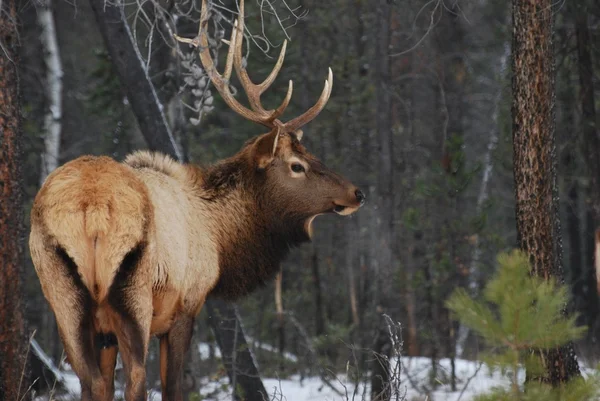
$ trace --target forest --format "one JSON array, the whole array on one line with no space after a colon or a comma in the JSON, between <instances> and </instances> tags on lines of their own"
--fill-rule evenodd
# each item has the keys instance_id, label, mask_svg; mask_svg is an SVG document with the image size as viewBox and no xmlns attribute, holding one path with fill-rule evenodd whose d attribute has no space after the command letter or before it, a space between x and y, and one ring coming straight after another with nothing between
<instances>
[{"instance_id":1,"label":"forest","mask_svg":"<svg viewBox=\"0 0 600 401\"><path fill-rule=\"evenodd\" d=\"M594 400L600 393L600 290L596 267L600 253L600 99L600 3L593 0L562 1L542 0L246 0L243 62L254 82L268 77L284 45L287 49L283 67L261 100L273 109L282 102L291 79L295 89L281 121L288 121L310 109L320 96L330 67L334 77L329 100L318 116L302 128L302 144L329 168L345 177L364 192L367 202L349 217L327 214L314 219L312 241L291 250L275 279L235 302L210 296L193 323L193 334L179 383L184 400L514 400L519 399ZM73 400L83 393L65 351L53 311L43 292L29 249L33 200L51 172L82 155L105 155L122 162L133 151L147 149L205 168L238 152L250 138L269 131L235 112L212 81L190 39L198 35L202 0L0 0L0 400ZM239 0L209 0L208 49L219 71L224 71L235 19L239 19ZM160 344L152 338L148 349L145 380L149 399L161 399ZM120 357L116 367L116 398L134 401L123 388L130 378ZM233 71L230 88L236 101L248 105L239 75Z\"/></svg>"}]
</instances>

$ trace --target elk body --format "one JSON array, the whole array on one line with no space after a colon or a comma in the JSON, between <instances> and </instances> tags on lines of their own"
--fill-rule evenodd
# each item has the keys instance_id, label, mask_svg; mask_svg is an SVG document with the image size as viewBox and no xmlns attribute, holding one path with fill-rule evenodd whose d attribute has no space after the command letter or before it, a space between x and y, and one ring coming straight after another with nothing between
<instances>
[{"instance_id":1,"label":"elk body","mask_svg":"<svg viewBox=\"0 0 600 401\"><path fill-rule=\"evenodd\" d=\"M290 248L310 239L313 219L323 213L351 214L363 204L364 196L356 187L324 166L302 146L300 128L320 112L329 98L332 82L331 69L319 102L304 114L286 123L277 119L290 101L292 84L280 108L265 111L260 102L260 95L272 83L282 64L285 46L271 75L260 85L253 84L242 66L243 21L233 29L224 76L216 72L208 49L206 36L207 6L203 0L199 35L194 40L178 39L199 46L201 60L213 83L230 107L246 118L268 127L270 131L247 142L237 154L206 169L179 163L159 153L136 152L119 163L107 157L85 156L65 164L50 174L36 197L31 214L30 251L44 293L54 312L68 359L81 382L82 399L104 401L113 400L115 361L119 351L124 363L127 401L145 400L145 363L150 336L157 335L160 340L160 366L163 400L181 400L182 367L192 334L193 319L200 311L207 297L213 295L233 300L248 293L274 276ZM244 107L230 94L228 81L234 66L247 95L251 109Z\"/></svg>"}]
</instances>

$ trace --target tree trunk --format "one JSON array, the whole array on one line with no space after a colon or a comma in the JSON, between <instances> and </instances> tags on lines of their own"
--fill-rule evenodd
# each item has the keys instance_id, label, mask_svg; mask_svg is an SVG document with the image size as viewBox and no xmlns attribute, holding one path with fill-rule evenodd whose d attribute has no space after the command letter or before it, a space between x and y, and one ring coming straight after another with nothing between
<instances>
[{"instance_id":1,"label":"tree trunk","mask_svg":"<svg viewBox=\"0 0 600 401\"><path fill-rule=\"evenodd\" d=\"M282 299L282 275L283 271L279 271L276 277L275 282L275 291L276 317L277 321L278 341L278 349L280 357L279 365L279 369L280 373L283 373L285 366L285 323L283 306Z\"/></svg>"},{"instance_id":2,"label":"tree trunk","mask_svg":"<svg viewBox=\"0 0 600 401\"><path fill-rule=\"evenodd\" d=\"M45 92L46 110L44 118L44 152L41 156L40 187L44 182L48 175L57 168L59 163L62 122L62 102L63 88L62 83L63 71L55 26L55 19L53 13L52 0L41 1L37 9L37 16L38 24L42 30L40 37L43 50L44 61L46 69L46 79L44 87ZM61 349L56 321L48 303L44 303L42 310L43 329L46 333L45 338L51 340L46 343L51 345L51 355L54 361L59 361Z\"/></svg>"},{"instance_id":3,"label":"tree trunk","mask_svg":"<svg viewBox=\"0 0 600 401\"><path fill-rule=\"evenodd\" d=\"M38 23L42 29L41 40L44 51L44 59L46 67L46 79L45 88L47 104L46 113L44 120L44 134L45 150L42 156L42 162L40 180L40 185L42 185L48 174L57 168L59 161L59 156L61 133L62 103L62 79L63 73L62 66L57 39L51 0L45 0L40 6L37 11Z\"/></svg>"},{"instance_id":4,"label":"tree trunk","mask_svg":"<svg viewBox=\"0 0 600 401\"><path fill-rule=\"evenodd\" d=\"M379 229L378 237L379 241L377 256L380 272L379 294L375 294L376 303L386 302L382 294L389 294L391 290L393 261L392 248L394 212L393 173L393 156L392 113L389 46L390 42L390 18L392 10L387 0L380 0L377 10L377 24L375 57L376 63L375 69L377 86L376 121L378 148L378 182L379 210L377 218Z\"/></svg>"},{"instance_id":5,"label":"tree trunk","mask_svg":"<svg viewBox=\"0 0 600 401\"><path fill-rule=\"evenodd\" d=\"M582 112L583 150L588 167L590 181L593 195L592 204L596 224L600 223L600 158L597 157L600 153L600 139L597 134L597 125L595 107L594 82L594 73L591 52L591 46L590 35L587 20L587 14L585 8L585 1L581 1L573 3L577 42L579 79L580 87L580 96Z\"/></svg>"},{"instance_id":6,"label":"tree trunk","mask_svg":"<svg viewBox=\"0 0 600 401\"><path fill-rule=\"evenodd\" d=\"M323 306L323 301L321 285L320 281L319 262L316 246L311 258L311 260L313 281L315 289L315 336L322 336L325 332L324 313Z\"/></svg>"},{"instance_id":7,"label":"tree trunk","mask_svg":"<svg viewBox=\"0 0 600 401\"><path fill-rule=\"evenodd\" d=\"M236 309L224 301L218 300L213 300L205 304L209 315L209 322L215 333L218 344L222 351L222 359L229 376L235 398L246 401L262 401L269 398L260 377L256 362L244 337L241 321Z\"/></svg>"},{"instance_id":8,"label":"tree trunk","mask_svg":"<svg viewBox=\"0 0 600 401\"><path fill-rule=\"evenodd\" d=\"M27 343L26 329L21 301L22 297L23 235L22 217L21 158L20 150L21 132L20 118L18 64L19 60L16 4L16 0L6 0L0 4L0 82L0 267L0 400L21 400L28 385L28 376L25 368Z\"/></svg>"},{"instance_id":9,"label":"tree trunk","mask_svg":"<svg viewBox=\"0 0 600 401\"><path fill-rule=\"evenodd\" d=\"M377 326L377 330L372 348L373 356L373 361L371 377L371 401L387 401L391 399L391 387L390 383L391 371L389 359L391 355L392 347L390 337L389 329L383 316L381 316Z\"/></svg>"},{"instance_id":10,"label":"tree trunk","mask_svg":"<svg viewBox=\"0 0 600 401\"><path fill-rule=\"evenodd\" d=\"M494 102L494 109L492 116L493 128L490 133L483 164L483 172L476 205L476 216L481 215L485 203L488 199L489 185L493 172L494 165L493 160L493 154L499 139L499 129L498 118L502 99L503 85L499 85L497 91ZM474 241L468 273L468 282L469 291L476 291L478 282L481 278L478 266L482 255L481 244L478 236L476 236ZM463 356L470 333L470 329L461 323L457 333L457 342L456 351L459 358ZM510 47L507 42L504 47L505 49L500 59L499 67L495 76L504 77L510 53Z\"/></svg>"},{"instance_id":11,"label":"tree trunk","mask_svg":"<svg viewBox=\"0 0 600 401\"><path fill-rule=\"evenodd\" d=\"M104 0L89 0L107 49L137 120L140 129L151 149L165 152L179 160L183 159L181 151L177 147L175 140L167 123L162 106L159 100L127 23L122 4L118 6L106 4Z\"/></svg>"},{"instance_id":12,"label":"tree trunk","mask_svg":"<svg viewBox=\"0 0 600 401\"><path fill-rule=\"evenodd\" d=\"M373 256L376 260L379 271L375 283L376 289L373 293L373 301L376 316L387 310L391 303L389 297L393 290L394 260L392 248L394 212L393 173L393 156L392 113L389 46L390 42L390 22L392 10L387 0L379 0L377 8L377 20L375 36L377 40L375 51L375 77L377 85L376 120L378 151L378 177L377 190L379 198L378 204L379 210L376 217L377 225L377 252ZM372 385L371 400L390 400L390 395L388 387L390 380L389 360L382 356L386 351L388 357L391 348L390 339L379 330L373 350L375 355L372 364L371 381Z\"/></svg>"},{"instance_id":13,"label":"tree trunk","mask_svg":"<svg viewBox=\"0 0 600 401\"><path fill-rule=\"evenodd\" d=\"M143 62L137 51L122 8L105 4L103 0L90 0L93 9L105 43L134 112L142 133L151 150L163 152L180 161L183 159L167 124L159 101L149 77L143 66ZM235 306L221 301L207 300L206 307L211 316L209 320L225 361L230 361L225 363L230 379L240 387L247 401L257 400L262 401L266 392L253 356L247 343ZM219 324L222 317L224 324ZM232 359L237 363L230 363Z\"/></svg>"},{"instance_id":14,"label":"tree trunk","mask_svg":"<svg viewBox=\"0 0 600 401\"><path fill-rule=\"evenodd\" d=\"M560 223L558 213L558 198L556 184L554 117L554 104L553 13L552 0L513 0L513 79L512 83L513 95L513 148L517 230L519 246L529 254L532 273L547 279L553 277L559 282L564 282L561 256ZM556 349L537 351L546 370L538 377L527 371L528 379L558 385L580 374L579 368L572 343Z\"/></svg>"}]
</instances>

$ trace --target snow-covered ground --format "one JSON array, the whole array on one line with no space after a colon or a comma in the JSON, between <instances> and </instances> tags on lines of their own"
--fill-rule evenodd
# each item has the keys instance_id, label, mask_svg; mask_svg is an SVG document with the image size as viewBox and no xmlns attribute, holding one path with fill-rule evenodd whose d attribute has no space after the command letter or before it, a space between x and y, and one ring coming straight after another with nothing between
<instances>
[{"instance_id":1,"label":"snow-covered ground","mask_svg":"<svg viewBox=\"0 0 600 401\"><path fill-rule=\"evenodd\" d=\"M350 399L361 400L366 393L365 400L370 398L363 385L356 386L347 379L346 375L341 373L333 383L337 391L324 384L319 377L309 377L302 380L298 375L286 379L270 378L263 379L265 387L273 400L304 401L326 401ZM470 400L474 395L488 390L494 386L508 384L508 380L497 373L489 375L489 369L480 363L463 360L456 360L456 368L458 380L457 391L452 393L450 383L441 381L437 389L430 394L429 400L466 401ZM402 368L401 381L399 387L400 392L405 395L405 400L425 400L427 393L427 384L431 369L431 361L426 358L402 358ZM230 399L228 388L228 378L210 381L206 379L202 380L199 392L206 400L223 400ZM80 390L78 378L72 372L65 372L63 376L67 387L72 397L59 397L65 399L74 398L79 395ZM445 359L439 362L438 375L450 377L450 361ZM160 393L150 392L149 399L153 401L161 401ZM123 394L117 391L117 398Z\"/></svg>"},{"instance_id":2,"label":"snow-covered ground","mask_svg":"<svg viewBox=\"0 0 600 401\"><path fill-rule=\"evenodd\" d=\"M411 358L403 357L400 381L398 388L402 396L399 400L416 401L470 401L476 395L487 391L496 386L507 386L510 380L498 372L491 373L488 367L481 362L456 359L457 390L452 392L450 383L451 371L450 359L443 359L438 362L438 379L438 385L435 391L430 391L429 378L431 374L431 359L421 357ZM264 378L263 382L272 400L305 401L370 400L369 389L361 384L357 386L348 380L346 374L341 374L332 380L333 389L317 377L306 377L301 379L298 375L283 379L273 378ZM231 400L227 377L223 377L217 380L203 378L200 382L199 392L202 400ZM78 378L71 372L64 372L63 376L70 395L55 398L66 400L77 398L80 390ZM161 401L160 392L151 391L148 398L152 401ZM203 356L208 356L208 348L201 344L200 351ZM519 382L524 380L524 372L519 372ZM583 368L584 376L592 372L592 370ZM117 391L117 399L122 398L122 391Z\"/></svg>"}]
</instances>

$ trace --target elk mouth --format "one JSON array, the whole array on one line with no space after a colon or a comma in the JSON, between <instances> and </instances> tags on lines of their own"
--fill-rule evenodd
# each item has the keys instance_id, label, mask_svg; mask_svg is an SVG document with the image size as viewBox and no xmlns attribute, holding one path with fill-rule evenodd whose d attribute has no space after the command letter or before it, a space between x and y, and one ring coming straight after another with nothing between
<instances>
[{"instance_id":1,"label":"elk mouth","mask_svg":"<svg viewBox=\"0 0 600 401\"><path fill-rule=\"evenodd\" d=\"M335 213L343 215L343 213L346 208L346 206L339 205L335 205L333 209L333 210Z\"/></svg>"},{"instance_id":2,"label":"elk mouth","mask_svg":"<svg viewBox=\"0 0 600 401\"><path fill-rule=\"evenodd\" d=\"M334 203L334 207L331 211L339 215L343 216L347 216L353 213L358 210L359 206L357 207L347 206Z\"/></svg>"}]
</instances>

